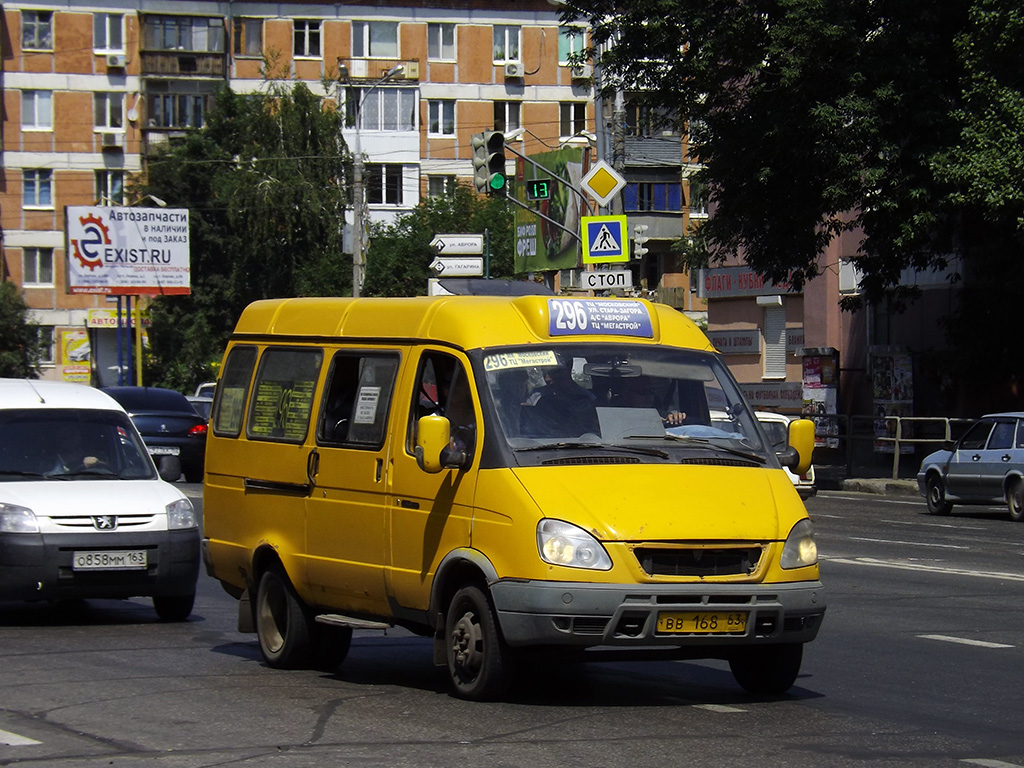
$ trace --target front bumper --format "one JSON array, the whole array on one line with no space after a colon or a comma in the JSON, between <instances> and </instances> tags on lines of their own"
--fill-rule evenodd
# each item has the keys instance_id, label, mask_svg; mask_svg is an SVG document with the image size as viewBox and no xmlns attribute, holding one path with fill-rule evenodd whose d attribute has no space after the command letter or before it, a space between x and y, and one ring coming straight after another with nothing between
<instances>
[{"instance_id":1,"label":"front bumper","mask_svg":"<svg viewBox=\"0 0 1024 768\"><path fill-rule=\"evenodd\" d=\"M0 534L0 600L44 600L78 598L125 598L134 596L185 595L194 592L199 570L200 538L198 529L134 533L117 531L62 534ZM148 563L144 569L128 570L77 571L72 569L72 556L75 551L109 551L114 550L146 550Z\"/></svg>"},{"instance_id":2,"label":"front bumper","mask_svg":"<svg viewBox=\"0 0 1024 768\"><path fill-rule=\"evenodd\" d=\"M499 580L490 587L504 639L512 646L533 646L668 648L707 646L728 646L770 643L806 643L816 638L826 607L824 589L820 581L774 584L607 584ZM733 634L671 634L657 632L658 613L704 611L732 612L745 611L748 615L745 632Z\"/></svg>"}]
</instances>

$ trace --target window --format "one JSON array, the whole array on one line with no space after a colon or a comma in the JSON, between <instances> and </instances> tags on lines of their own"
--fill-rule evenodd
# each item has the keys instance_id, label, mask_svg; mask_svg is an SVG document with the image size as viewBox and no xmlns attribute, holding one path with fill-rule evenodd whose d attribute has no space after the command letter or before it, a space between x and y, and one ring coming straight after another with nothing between
<instances>
[{"instance_id":1,"label":"window","mask_svg":"<svg viewBox=\"0 0 1024 768\"><path fill-rule=\"evenodd\" d=\"M222 19L202 17L164 16L147 16L144 20L144 27L143 31L145 47L150 50L204 52L223 52L225 48L224 43L224 28Z\"/></svg>"},{"instance_id":2,"label":"window","mask_svg":"<svg viewBox=\"0 0 1024 768\"><path fill-rule=\"evenodd\" d=\"M55 349L55 339L56 335L54 326L41 325L36 328L38 344L38 350L39 356L36 361L43 366L52 366L55 361L54 355Z\"/></svg>"},{"instance_id":3,"label":"window","mask_svg":"<svg viewBox=\"0 0 1024 768\"><path fill-rule=\"evenodd\" d=\"M322 349L306 349L270 348L262 355L256 376L247 419L247 434L248 438L291 443L302 443L308 433L314 393L323 358Z\"/></svg>"},{"instance_id":4,"label":"window","mask_svg":"<svg viewBox=\"0 0 1024 768\"><path fill-rule=\"evenodd\" d=\"M376 22L354 21L352 25L352 57L397 58L399 54L398 39L398 22Z\"/></svg>"},{"instance_id":5,"label":"window","mask_svg":"<svg viewBox=\"0 0 1024 768\"><path fill-rule=\"evenodd\" d=\"M113 51L117 52L124 51L124 15L115 13L95 13L94 18L94 34L93 45L95 51Z\"/></svg>"},{"instance_id":6,"label":"window","mask_svg":"<svg viewBox=\"0 0 1024 768\"><path fill-rule=\"evenodd\" d=\"M378 204L401 205L403 201L403 166L399 164L367 164L366 169L366 203L371 204Z\"/></svg>"},{"instance_id":7,"label":"window","mask_svg":"<svg viewBox=\"0 0 1024 768\"><path fill-rule=\"evenodd\" d=\"M965 450L980 450L984 448L994 424L992 421L979 421L968 430L961 439L959 448Z\"/></svg>"},{"instance_id":8,"label":"window","mask_svg":"<svg viewBox=\"0 0 1024 768\"><path fill-rule=\"evenodd\" d=\"M626 104L626 132L629 137L644 137L667 136L678 137L680 134L671 115L668 111L634 103Z\"/></svg>"},{"instance_id":9,"label":"window","mask_svg":"<svg viewBox=\"0 0 1024 768\"><path fill-rule=\"evenodd\" d=\"M233 23L233 53L238 56L260 56L262 51L263 20L258 18L234 18Z\"/></svg>"},{"instance_id":10,"label":"window","mask_svg":"<svg viewBox=\"0 0 1024 768\"><path fill-rule=\"evenodd\" d=\"M583 27L573 26L559 27L559 48L558 55L559 63L564 64L568 63L570 56L581 53L585 44L585 31Z\"/></svg>"},{"instance_id":11,"label":"window","mask_svg":"<svg viewBox=\"0 0 1024 768\"><path fill-rule=\"evenodd\" d=\"M27 208L53 208L52 193L52 171L48 169L23 170L23 205Z\"/></svg>"},{"instance_id":12,"label":"window","mask_svg":"<svg viewBox=\"0 0 1024 768\"><path fill-rule=\"evenodd\" d=\"M23 285L42 286L53 286L53 248L38 248L32 247L23 249L22 256L22 279Z\"/></svg>"},{"instance_id":13,"label":"window","mask_svg":"<svg viewBox=\"0 0 1024 768\"><path fill-rule=\"evenodd\" d=\"M455 135L455 100L430 100L428 104L428 135Z\"/></svg>"},{"instance_id":14,"label":"window","mask_svg":"<svg viewBox=\"0 0 1024 768\"><path fill-rule=\"evenodd\" d=\"M428 59L435 60L455 60L456 56L455 39L455 23L429 23L427 28L428 36Z\"/></svg>"},{"instance_id":15,"label":"window","mask_svg":"<svg viewBox=\"0 0 1024 768\"><path fill-rule=\"evenodd\" d=\"M94 124L96 128L124 128L124 94L117 92L96 92L94 96Z\"/></svg>"},{"instance_id":16,"label":"window","mask_svg":"<svg viewBox=\"0 0 1024 768\"><path fill-rule=\"evenodd\" d=\"M689 182L689 211L691 216L708 216L708 189L707 184L690 177Z\"/></svg>"},{"instance_id":17,"label":"window","mask_svg":"<svg viewBox=\"0 0 1024 768\"><path fill-rule=\"evenodd\" d=\"M319 443L378 449L383 445L386 430L388 413L400 358L392 355L362 355L339 351L335 356L325 391L317 433Z\"/></svg>"},{"instance_id":18,"label":"window","mask_svg":"<svg viewBox=\"0 0 1024 768\"><path fill-rule=\"evenodd\" d=\"M124 205L124 171L118 170L96 170L95 198L103 205Z\"/></svg>"},{"instance_id":19,"label":"window","mask_svg":"<svg viewBox=\"0 0 1024 768\"><path fill-rule=\"evenodd\" d=\"M218 387L220 396L215 400L215 408L211 419L214 435L236 437L240 434L242 424L243 408L248 392L256 359L256 348L248 346L236 346L227 357Z\"/></svg>"},{"instance_id":20,"label":"window","mask_svg":"<svg viewBox=\"0 0 1024 768\"><path fill-rule=\"evenodd\" d=\"M451 175L429 175L427 179L428 181L428 188L427 193L429 197L438 198L449 198L453 197L457 186L457 180L455 176Z\"/></svg>"},{"instance_id":21,"label":"window","mask_svg":"<svg viewBox=\"0 0 1024 768\"><path fill-rule=\"evenodd\" d=\"M382 88L350 89L347 97L348 125L354 125L352 109L358 109L358 126L361 130L416 131L417 91L413 88Z\"/></svg>"},{"instance_id":22,"label":"window","mask_svg":"<svg viewBox=\"0 0 1024 768\"><path fill-rule=\"evenodd\" d=\"M26 10L21 13L22 31L22 49L52 50L52 11L32 11Z\"/></svg>"},{"instance_id":23,"label":"window","mask_svg":"<svg viewBox=\"0 0 1024 768\"><path fill-rule=\"evenodd\" d=\"M520 61L520 40L521 28L518 26L497 25L493 26L493 59L494 63L516 62Z\"/></svg>"},{"instance_id":24,"label":"window","mask_svg":"<svg viewBox=\"0 0 1024 768\"><path fill-rule=\"evenodd\" d=\"M560 136L567 137L578 135L587 129L587 106L586 102L564 102L560 104Z\"/></svg>"},{"instance_id":25,"label":"window","mask_svg":"<svg viewBox=\"0 0 1024 768\"><path fill-rule=\"evenodd\" d=\"M784 306L765 306L764 311L764 366L763 379L784 379L786 375L785 312Z\"/></svg>"},{"instance_id":26,"label":"window","mask_svg":"<svg viewBox=\"0 0 1024 768\"><path fill-rule=\"evenodd\" d=\"M623 192L623 205L625 211L657 211L678 213L682 211L682 188L680 182L629 182Z\"/></svg>"},{"instance_id":27,"label":"window","mask_svg":"<svg viewBox=\"0 0 1024 768\"><path fill-rule=\"evenodd\" d=\"M320 38L321 34L321 20L295 19L293 23L294 37L294 57L320 58L321 54Z\"/></svg>"},{"instance_id":28,"label":"window","mask_svg":"<svg viewBox=\"0 0 1024 768\"><path fill-rule=\"evenodd\" d=\"M1010 449L1013 445L1015 426L1015 422L1007 421L997 421L987 444L987 450L995 450Z\"/></svg>"},{"instance_id":29,"label":"window","mask_svg":"<svg viewBox=\"0 0 1024 768\"><path fill-rule=\"evenodd\" d=\"M35 129L52 130L52 91L27 90L22 92L22 108L21 125L23 129Z\"/></svg>"},{"instance_id":30,"label":"window","mask_svg":"<svg viewBox=\"0 0 1024 768\"><path fill-rule=\"evenodd\" d=\"M475 444L476 421L471 390L465 368L455 357L439 352L425 352L421 360L410 416L407 449L410 453L414 452L419 418L428 415L442 415L449 419L452 439L459 449L471 453Z\"/></svg>"},{"instance_id":31,"label":"window","mask_svg":"<svg viewBox=\"0 0 1024 768\"><path fill-rule=\"evenodd\" d=\"M150 114L149 119L149 127L178 128L198 128L204 125L204 117L208 106L207 102L208 96L195 94L151 93L148 96Z\"/></svg>"},{"instance_id":32,"label":"window","mask_svg":"<svg viewBox=\"0 0 1024 768\"><path fill-rule=\"evenodd\" d=\"M521 106L520 102L512 101L507 102L503 101L494 101L494 130L506 133L516 130L521 127L520 116L520 110Z\"/></svg>"}]
</instances>

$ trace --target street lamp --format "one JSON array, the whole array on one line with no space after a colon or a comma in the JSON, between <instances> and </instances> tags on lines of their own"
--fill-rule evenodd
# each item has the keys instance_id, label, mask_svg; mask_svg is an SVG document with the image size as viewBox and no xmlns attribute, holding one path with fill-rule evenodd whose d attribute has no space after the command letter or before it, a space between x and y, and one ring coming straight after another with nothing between
<instances>
[{"instance_id":1,"label":"street lamp","mask_svg":"<svg viewBox=\"0 0 1024 768\"><path fill-rule=\"evenodd\" d=\"M365 245L364 240L365 196L363 180L364 166L360 140L360 117L363 103L372 91L403 71L404 66L401 62L388 69L382 78L362 92L354 111L353 196L353 289L352 297L359 297L365 269Z\"/></svg>"}]
</instances>

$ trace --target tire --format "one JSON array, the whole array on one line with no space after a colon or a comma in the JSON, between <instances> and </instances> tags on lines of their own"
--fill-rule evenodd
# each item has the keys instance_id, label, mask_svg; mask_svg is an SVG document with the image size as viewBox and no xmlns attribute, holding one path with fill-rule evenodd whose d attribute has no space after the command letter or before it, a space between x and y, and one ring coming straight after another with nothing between
<instances>
[{"instance_id":1,"label":"tire","mask_svg":"<svg viewBox=\"0 0 1024 768\"><path fill-rule=\"evenodd\" d=\"M926 487L926 502L929 513L933 515L945 515L949 514L953 506L950 502L946 501L946 497L943 482L938 475L932 474L927 478Z\"/></svg>"},{"instance_id":2,"label":"tire","mask_svg":"<svg viewBox=\"0 0 1024 768\"><path fill-rule=\"evenodd\" d=\"M194 605L195 593L184 595L170 595L154 596L153 601L156 612L161 620L171 622L185 621L191 613Z\"/></svg>"},{"instance_id":3,"label":"tire","mask_svg":"<svg viewBox=\"0 0 1024 768\"><path fill-rule=\"evenodd\" d=\"M1019 522L1024 521L1024 481L1017 479L1011 483L1007 493L1007 502L1010 519L1015 522Z\"/></svg>"},{"instance_id":4,"label":"tire","mask_svg":"<svg viewBox=\"0 0 1024 768\"><path fill-rule=\"evenodd\" d=\"M313 666L314 657L312 621L283 570L276 566L265 571L259 581L256 604L254 610L255 625L261 651L268 665L274 668L285 669L307 668Z\"/></svg>"},{"instance_id":5,"label":"tire","mask_svg":"<svg viewBox=\"0 0 1024 768\"><path fill-rule=\"evenodd\" d=\"M187 466L183 468L183 474L187 483L202 483L204 478L204 469L202 465L198 466L199 467Z\"/></svg>"},{"instance_id":6,"label":"tire","mask_svg":"<svg viewBox=\"0 0 1024 768\"><path fill-rule=\"evenodd\" d=\"M343 663L348 654L351 644L353 630L348 627L337 627L318 625L314 625L315 634L314 641L314 658L315 668L321 671L328 672L333 671Z\"/></svg>"},{"instance_id":7,"label":"tire","mask_svg":"<svg viewBox=\"0 0 1024 768\"><path fill-rule=\"evenodd\" d=\"M445 634L447 665L455 696L474 701L487 701L499 698L506 692L510 676L510 655L500 634L495 615L487 595L477 586L467 586L456 592L449 605L446 617Z\"/></svg>"},{"instance_id":8,"label":"tire","mask_svg":"<svg viewBox=\"0 0 1024 768\"><path fill-rule=\"evenodd\" d=\"M798 643L749 647L739 649L729 659L730 668L738 684L749 693L755 695L775 696L783 694L792 687L799 673L802 659L803 644Z\"/></svg>"}]
</instances>

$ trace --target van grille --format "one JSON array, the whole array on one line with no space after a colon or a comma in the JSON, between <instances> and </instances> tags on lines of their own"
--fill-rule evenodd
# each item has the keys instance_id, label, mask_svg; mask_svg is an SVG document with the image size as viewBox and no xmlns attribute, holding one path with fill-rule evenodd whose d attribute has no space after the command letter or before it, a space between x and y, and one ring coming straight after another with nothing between
<instances>
[{"instance_id":1,"label":"van grille","mask_svg":"<svg viewBox=\"0 0 1024 768\"><path fill-rule=\"evenodd\" d=\"M745 467L759 467L763 465L752 460L717 458L697 457L683 458L680 463L688 465L722 466Z\"/></svg>"},{"instance_id":2,"label":"van grille","mask_svg":"<svg viewBox=\"0 0 1024 768\"><path fill-rule=\"evenodd\" d=\"M640 565L647 574L653 576L694 576L698 577L732 575L748 575L754 572L758 564L762 551L760 547L728 548L680 548L662 549L641 547L633 551Z\"/></svg>"},{"instance_id":3,"label":"van grille","mask_svg":"<svg viewBox=\"0 0 1024 768\"><path fill-rule=\"evenodd\" d=\"M636 464L640 463L640 459L633 457L607 456L583 456L579 457L560 458L544 461L542 465L559 465L563 466L570 465L597 465L620 464Z\"/></svg>"}]
</instances>

